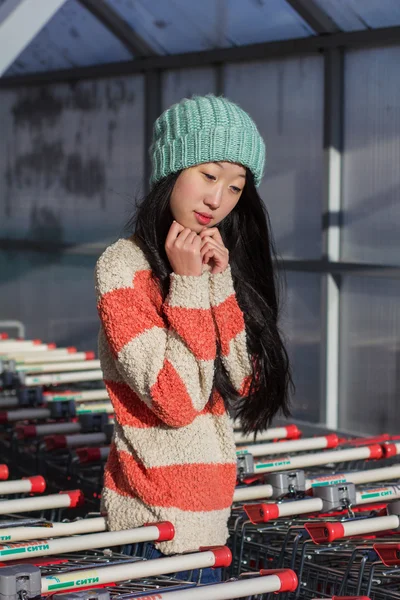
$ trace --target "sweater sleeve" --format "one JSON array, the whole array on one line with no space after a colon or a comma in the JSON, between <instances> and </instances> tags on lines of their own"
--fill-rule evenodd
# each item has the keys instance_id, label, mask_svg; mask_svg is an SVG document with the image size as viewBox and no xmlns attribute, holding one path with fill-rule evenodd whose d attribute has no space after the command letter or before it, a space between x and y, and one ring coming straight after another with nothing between
<instances>
[{"instance_id":1,"label":"sweater sleeve","mask_svg":"<svg viewBox=\"0 0 400 600\"><path fill-rule=\"evenodd\" d=\"M95 275L98 311L105 337L115 360L116 367L123 380L161 421L172 427L180 427L190 424L207 403L212 390L216 352L216 331L211 311L209 293L209 272L197 277L171 274L169 293L164 303L157 291L149 269L136 271L126 265L116 264L104 254L97 263Z\"/></svg>"},{"instance_id":2,"label":"sweater sleeve","mask_svg":"<svg viewBox=\"0 0 400 600\"><path fill-rule=\"evenodd\" d=\"M221 359L227 371L232 384L239 394L243 397L247 396L252 377L252 369L247 346L247 338L243 313L238 304L234 288L230 265L224 271L215 275L210 274L210 304L221 348Z\"/></svg>"}]
</instances>

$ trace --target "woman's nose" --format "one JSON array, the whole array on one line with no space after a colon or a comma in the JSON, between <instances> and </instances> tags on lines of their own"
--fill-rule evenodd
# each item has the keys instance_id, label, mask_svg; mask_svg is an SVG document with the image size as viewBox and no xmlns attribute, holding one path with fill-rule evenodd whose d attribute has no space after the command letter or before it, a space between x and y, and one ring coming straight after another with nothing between
<instances>
[{"instance_id":1,"label":"woman's nose","mask_svg":"<svg viewBox=\"0 0 400 600\"><path fill-rule=\"evenodd\" d=\"M214 189L213 191L208 194L205 198L205 203L209 206L213 208L217 208L220 206L222 198L222 190L220 189Z\"/></svg>"}]
</instances>

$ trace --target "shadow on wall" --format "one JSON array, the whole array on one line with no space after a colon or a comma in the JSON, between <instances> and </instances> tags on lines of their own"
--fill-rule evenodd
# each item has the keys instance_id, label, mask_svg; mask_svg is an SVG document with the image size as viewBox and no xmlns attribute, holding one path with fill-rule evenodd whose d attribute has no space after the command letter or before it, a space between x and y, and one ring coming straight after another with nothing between
<instances>
[{"instance_id":1,"label":"shadow on wall","mask_svg":"<svg viewBox=\"0 0 400 600\"><path fill-rule=\"evenodd\" d=\"M0 238L26 239L35 241L82 244L112 238L118 235L132 209L133 198L141 192L144 166L143 76L131 76L106 80L84 81L74 84L58 84L3 91L1 116L0 165L0 196L4 210L0 211Z\"/></svg>"}]
</instances>

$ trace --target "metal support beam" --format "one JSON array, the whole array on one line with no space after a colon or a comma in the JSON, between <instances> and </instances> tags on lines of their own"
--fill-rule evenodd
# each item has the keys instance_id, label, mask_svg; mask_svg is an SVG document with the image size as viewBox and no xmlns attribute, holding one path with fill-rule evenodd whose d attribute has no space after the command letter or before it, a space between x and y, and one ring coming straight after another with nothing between
<instances>
[{"instance_id":1,"label":"metal support beam","mask_svg":"<svg viewBox=\"0 0 400 600\"><path fill-rule=\"evenodd\" d=\"M12 64L25 48L60 8L66 0L42 0L40 3L35 0L5 0L0 6L0 77Z\"/></svg>"},{"instance_id":2,"label":"metal support beam","mask_svg":"<svg viewBox=\"0 0 400 600\"><path fill-rule=\"evenodd\" d=\"M324 260L310 260L280 259L276 264L277 269L282 268L284 272L290 271L295 272L302 272L315 273L323 275L329 274L336 278L343 275L353 275L366 277L394 279L400 279L400 266L360 263L338 262L331 262ZM108 240L85 244L77 244L69 243L27 240L26 238L17 239L5 238L0 238L0 251L13 252L20 252L31 251L29 252L57 253L67 255L90 256L98 256L106 249L110 242Z\"/></svg>"},{"instance_id":3,"label":"metal support beam","mask_svg":"<svg viewBox=\"0 0 400 600\"><path fill-rule=\"evenodd\" d=\"M152 135L154 122L161 113L162 109L161 82L161 76L160 72L155 70L146 72L145 77L145 129L144 150L145 154L144 159L144 163L145 167L144 172L144 177L145 193L147 193L149 189L149 181L152 167L150 157L149 151L152 140Z\"/></svg>"},{"instance_id":4,"label":"metal support beam","mask_svg":"<svg viewBox=\"0 0 400 600\"><path fill-rule=\"evenodd\" d=\"M339 48L352 48L399 45L400 35L400 27L373 29L309 37L290 40L226 48L200 52L144 58L140 58L130 61L55 71L0 79L0 88L14 88L18 86L38 85L47 83L70 82L86 79L125 76L157 69L161 70L198 67L219 63L227 63L256 60L268 60L290 56L301 56L315 54L325 50Z\"/></svg>"},{"instance_id":5,"label":"metal support beam","mask_svg":"<svg viewBox=\"0 0 400 600\"><path fill-rule=\"evenodd\" d=\"M286 0L287 3L291 5L294 10L298 13L307 24L319 34L331 33L336 33L340 31L340 29L333 19L316 4L314 0Z\"/></svg>"},{"instance_id":6,"label":"metal support beam","mask_svg":"<svg viewBox=\"0 0 400 600\"><path fill-rule=\"evenodd\" d=\"M79 0L80 4L89 11L110 30L113 35L118 38L133 55L143 57L155 56L157 54L140 35L132 29L128 23L104 0Z\"/></svg>"},{"instance_id":7,"label":"metal support beam","mask_svg":"<svg viewBox=\"0 0 400 600\"><path fill-rule=\"evenodd\" d=\"M328 50L325 55L324 116L324 161L325 165L324 214L322 225L324 258L330 262L338 262L340 258L341 208L341 183L343 132L343 87L344 55L342 49ZM336 429L338 425L339 407L339 356L340 276L329 273L322 278L321 310L322 322L321 350L322 362L321 390L324 403L322 419L329 428Z\"/></svg>"}]
</instances>

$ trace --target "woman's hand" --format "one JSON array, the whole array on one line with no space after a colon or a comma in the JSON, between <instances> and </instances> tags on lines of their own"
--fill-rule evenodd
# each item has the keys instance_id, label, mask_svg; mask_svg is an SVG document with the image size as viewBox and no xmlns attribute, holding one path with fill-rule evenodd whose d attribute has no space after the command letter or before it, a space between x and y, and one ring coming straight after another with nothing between
<instances>
[{"instance_id":1,"label":"woman's hand","mask_svg":"<svg viewBox=\"0 0 400 600\"><path fill-rule=\"evenodd\" d=\"M203 228L199 235L201 239L201 254L204 265L208 265L212 274L215 274L223 272L229 264L229 250L225 247L220 233L217 227L212 228Z\"/></svg>"},{"instance_id":2,"label":"woman's hand","mask_svg":"<svg viewBox=\"0 0 400 600\"><path fill-rule=\"evenodd\" d=\"M184 228L179 222L173 221L166 238L165 247L166 253L171 266L174 272L179 275L190 275L198 276L202 275L203 270L201 248L201 238L197 233L188 228Z\"/></svg>"}]
</instances>

